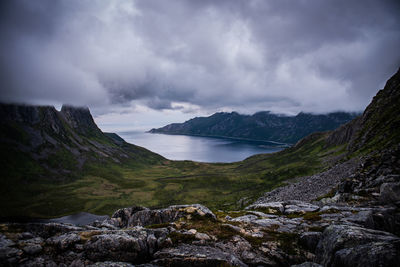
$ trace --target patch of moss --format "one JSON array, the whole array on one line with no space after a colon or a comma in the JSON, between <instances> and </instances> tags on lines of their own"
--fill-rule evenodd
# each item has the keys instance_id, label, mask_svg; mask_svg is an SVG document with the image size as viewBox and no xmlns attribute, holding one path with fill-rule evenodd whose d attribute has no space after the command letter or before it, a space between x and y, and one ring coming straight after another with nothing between
<instances>
[{"instance_id":1,"label":"patch of moss","mask_svg":"<svg viewBox=\"0 0 400 267\"><path fill-rule=\"evenodd\" d=\"M318 221L322 219L320 215L322 213L316 212L309 212L305 214L304 214L303 218L306 220L313 221Z\"/></svg>"},{"instance_id":2,"label":"patch of moss","mask_svg":"<svg viewBox=\"0 0 400 267\"><path fill-rule=\"evenodd\" d=\"M220 240L225 240L229 239L233 236L238 234L238 232L237 232L227 225L226 225L219 221L203 220L188 220L183 226L183 228L187 230L191 229L195 229L200 232L203 233L214 236ZM230 224L235 224L231 222L230 222Z\"/></svg>"},{"instance_id":3,"label":"patch of moss","mask_svg":"<svg viewBox=\"0 0 400 267\"><path fill-rule=\"evenodd\" d=\"M325 214L335 213L339 212L338 210L334 209L330 209L323 212L312 212L298 213L294 213L286 215L287 218L298 218L302 217L305 220L314 221L318 221L322 219L320 215Z\"/></svg>"},{"instance_id":4,"label":"patch of moss","mask_svg":"<svg viewBox=\"0 0 400 267\"><path fill-rule=\"evenodd\" d=\"M281 215L282 215L281 211L279 209L268 207L269 208L265 207L259 207L253 210L258 211L266 214Z\"/></svg>"},{"instance_id":5,"label":"patch of moss","mask_svg":"<svg viewBox=\"0 0 400 267\"><path fill-rule=\"evenodd\" d=\"M317 198L314 200L319 201L325 198L331 198L335 196L337 190L338 189L334 188L327 193L327 194L317 197L319 198Z\"/></svg>"},{"instance_id":6,"label":"patch of moss","mask_svg":"<svg viewBox=\"0 0 400 267\"><path fill-rule=\"evenodd\" d=\"M82 231L84 232L80 232L79 234L82 241L85 242L89 241L93 236L101 234L101 232L99 231Z\"/></svg>"},{"instance_id":7,"label":"patch of moss","mask_svg":"<svg viewBox=\"0 0 400 267\"><path fill-rule=\"evenodd\" d=\"M226 216L230 216L231 218L235 218L250 214L250 213L244 210L239 210L241 211L214 211L214 213L217 217L217 218L224 221Z\"/></svg>"},{"instance_id":8,"label":"patch of moss","mask_svg":"<svg viewBox=\"0 0 400 267\"><path fill-rule=\"evenodd\" d=\"M331 208L322 212L319 213L321 214L328 214L339 213L340 211L340 210L333 208Z\"/></svg>"},{"instance_id":9,"label":"patch of moss","mask_svg":"<svg viewBox=\"0 0 400 267\"><path fill-rule=\"evenodd\" d=\"M293 213L286 215L286 217L291 219L295 218L299 218L304 216L304 213Z\"/></svg>"},{"instance_id":10,"label":"patch of moss","mask_svg":"<svg viewBox=\"0 0 400 267\"><path fill-rule=\"evenodd\" d=\"M166 228L166 227L170 226L170 223L163 223L159 224L154 224L145 226L145 228L152 229L162 228Z\"/></svg>"},{"instance_id":11,"label":"patch of moss","mask_svg":"<svg viewBox=\"0 0 400 267\"><path fill-rule=\"evenodd\" d=\"M323 232L325 229L325 227L319 226L312 226L308 228L309 231L314 232Z\"/></svg>"},{"instance_id":12,"label":"patch of moss","mask_svg":"<svg viewBox=\"0 0 400 267\"><path fill-rule=\"evenodd\" d=\"M275 241L279 241L279 247L288 254L291 255L296 255L297 253L296 249L298 241L298 234L294 233L277 232L271 231L267 231L266 233L268 234L269 238Z\"/></svg>"},{"instance_id":13,"label":"patch of moss","mask_svg":"<svg viewBox=\"0 0 400 267\"><path fill-rule=\"evenodd\" d=\"M295 248L297 243L298 237L298 235L293 233L279 233L277 236L277 240L279 240L280 248L288 254L291 255L297 255L296 250Z\"/></svg>"},{"instance_id":14,"label":"patch of moss","mask_svg":"<svg viewBox=\"0 0 400 267\"><path fill-rule=\"evenodd\" d=\"M191 243L191 242L196 240L195 236L191 234L184 234L174 231L176 232L173 232L169 233L168 237L172 239L171 240L176 246L176 244L185 243Z\"/></svg>"},{"instance_id":15,"label":"patch of moss","mask_svg":"<svg viewBox=\"0 0 400 267\"><path fill-rule=\"evenodd\" d=\"M241 236L245 239L251 244L253 248L257 248L261 247L262 243L266 241L263 238L250 236L249 235L245 235L241 234Z\"/></svg>"}]
</instances>

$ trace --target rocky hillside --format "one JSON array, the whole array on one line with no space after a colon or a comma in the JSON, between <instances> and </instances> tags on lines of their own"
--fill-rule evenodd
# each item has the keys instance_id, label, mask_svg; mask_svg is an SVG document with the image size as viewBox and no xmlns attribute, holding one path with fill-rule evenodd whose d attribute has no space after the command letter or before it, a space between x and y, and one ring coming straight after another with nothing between
<instances>
[{"instance_id":1,"label":"rocky hillside","mask_svg":"<svg viewBox=\"0 0 400 267\"><path fill-rule=\"evenodd\" d=\"M79 180L85 175L95 175L112 171L101 169L109 164L128 165L133 166L152 165L164 159L160 156L145 149L125 142L115 134L104 134L96 125L88 109L68 106L63 106L60 112L53 107L4 104L0 104L0 217L7 216L26 216L31 214L23 209L33 210L27 206L35 206L42 205L41 210L52 211L51 204L55 204L54 199L45 198L44 193L60 190L59 184ZM66 203L60 196L59 203Z\"/></svg>"},{"instance_id":2,"label":"rocky hillside","mask_svg":"<svg viewBox=\"0 0 400 267\"><path fill-rule=\"evenodd\" d=\"M118 210L108 219L81 226L53 223L4 224L0 226L0 260L4 266L193 266L361 266L397 266L400 259L400 239L398 235L399 213L392 201L360 204L342 202L326 204L319 202L314 204L298 201L290 200L278 202L266 202L252 205L241 211L214 213L202 205L179 205L161 209L153 210L142 207L132 207Z\"/></svg>"},{"instance_id":3,"label":"rocky hillside","mask_svg":"<svg viewBox=\"0 0 400 267\"><path fill-rule=\"evenodd\" d=\"M152 133L177 134L207 136L229 137L278 142L283 143L295 143L300 139L314 132L320 132L335 129L341 125L355 118L356 114L341 112L332 113L324 115L315 115L307 113L300 113L295 116L276 115L269 112L259 112L252 115L242 115L235 112L229 113L220 112L208 117L197 117L182 123L173 123L161 128L149 130Z\"/></svg>"},{"instance_id":4,"label":"rocky hillside","mask_svg":"<svg viewBox=\"0 0 400 267\"><path fill-rule=\"evenodd\" d=\"M85 164L94 161L108 161L121 162L130 157L142 162L159 160L163 158L143 148L126 143L115 134L105 134L98 128L93 119L88 108L84 108L68 106L63 106L59 113L54 107L46 106L36 106L20 105L0 104L0 130L1 159L2 167L15 164L26 164L26 161L18 161L13 158L14 155L27 159L43 171L49 171L57 175L71 173L82 168Z\"/></svg>"},{"instance_id":5,"label":"rocky hillside","mask_svg":"<svg viewBox=\"0 0 400 267\"><path fill-rule=\"evenodd\" d=\"M234 211L211 210L201 204L175 205L160 209L152 209L136 206L117 210L110 218L85 225L78 226L59 223L5 223L0 225L0 263L5 266L301 266L328 266L332 267L349 266L400 266L400 149L397 112L400 102L400 69L373 100L362 116L333 132L308 136L293 147L276 155L270 155L271 161L263 161L263 156L257 156L241 163L236 169L246 168L258 162L271 164L279 157L295 158L305 151L304 158L315 149L335 150L338 154L323 158L329 168L321 173L292 180L287 185L267 193L255 202L242 209Z\"/></svg>"}]
</instances>

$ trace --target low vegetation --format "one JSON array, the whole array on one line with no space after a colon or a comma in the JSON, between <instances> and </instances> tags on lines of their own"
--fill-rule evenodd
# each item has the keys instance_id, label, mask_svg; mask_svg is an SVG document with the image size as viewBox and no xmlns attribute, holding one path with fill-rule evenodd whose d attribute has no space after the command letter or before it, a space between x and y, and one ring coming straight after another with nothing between
<instances>
[{"instance_id":1,"label":"low vegetation","mask_svg":"<svg viewBox=\"0 0 400 267\"><path fill-rule=\"evenodd\" d=\"M263 154L254 156L239 162L227 164L211 164L188 161L177 161L149 159L153 162L139 162L135 160L126 160L123 165L110 161L99 163L93 162L85 164L79 172L69 173L62 179L55 179L54 175L49 175L38 165L33 160L26 158L14 162L20 162L19 169L6 163L1 164L10 167L5 172L8 176L3 178L1 186L2 193L0 206L3 216L16 217L23 215L31 217L55 217L83 211L99 214L110 214L118 208L135 205L141 205L149 207L163 207L175 204L201 203L215 210L221 209L226 210L241 208L240 199L245 198L250 201L258 197L264 192L282 185L286 179L312 174L322 170L327 165L321 161L337 151L333 148L329 154L324 149L324 134L312 135L311 141L273 154ZM68 166L72 163L70 154L62 152L57 154L57 162L65 161ZM25 168L33 173L29 176L42 178L30 180L21 175L21 168ZM14 193L9 194L10 190Z\"/></svg>"}]
</instances>

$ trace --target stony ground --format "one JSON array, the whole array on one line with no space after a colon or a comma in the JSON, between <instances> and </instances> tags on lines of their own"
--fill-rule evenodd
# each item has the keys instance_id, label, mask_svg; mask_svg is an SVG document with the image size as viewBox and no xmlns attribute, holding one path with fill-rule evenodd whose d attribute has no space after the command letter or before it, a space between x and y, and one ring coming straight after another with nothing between
<instances>
[{"instance_id":1,"label":"stony ground","mask_svg":"<svg viewBox=\"0 0 400 267\"><path fill-rule=\"evenodd\" d=\"M306 201L311 201L316 199L321 196L329 194L334 189L338 186L341 181L352 176L360 164L358 157L353 159L336 165L327 171L310 176L301 177L289 182L287 186L280 187L266 193L262 197L258 199L256 203L261 203L275 201L295 200Z\"/></svg>"}]
</instances>

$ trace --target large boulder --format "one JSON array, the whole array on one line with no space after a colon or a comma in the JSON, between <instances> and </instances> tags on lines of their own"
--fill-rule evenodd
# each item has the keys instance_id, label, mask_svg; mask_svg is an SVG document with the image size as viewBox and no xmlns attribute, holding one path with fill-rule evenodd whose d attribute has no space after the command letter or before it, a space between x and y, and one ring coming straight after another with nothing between
<instances>
[{"instance_id":1,"label":"large boulder","mask_svg":"<svg viewBox=\"0 0 400 267\"><path fill-rule=\"evenodd\" d=\"M79 235L75 233L68 233L57 236L55 236L46 240L46 242L47 244L55 247L60 250L66 250L71 248L77 243L81 241L81 239Z\"/></svg>"},{"instance_id":2,"label":"large boulder","mask_svg":"<svg viewBox=\"0 0 400 267\"><path fill-rule=\"evenodd\" d=\"M325 229L316 249L317 261L325 266L361 266L365 267L372 266L396 266L400 261L400 240L398 237L386 232L363 228L361 227L346 225L333 225Z\"/></svg>"},{"instance_id":3,"label":"large boulder","mask_svg":"<svg viewBox=\"0 0 400 267\"><path fill-rule=\"evenodd\" d=\"M266 203L261 203L253 204L247 207L246 206L246 210L260 210L267 213L283 213L284 211L284 202L264 202Z\"/></svg>"},{"instance_id":4,"label":"large boulder","mask_svg":"<svg viewBox=\"0 0 400 267\"><path fill-rule=\"evenodd\" d=\"M153 255L156 259L151 263L162 266L229 266L247 266L246 264L230 253L224 252L217 248L206 246L186 245L182 245L174 248L167 248L157 252Z\"/></svg>"},{"instance_id":5,"label":"large boulder","mask_svg":"<svg viewBox=\"0 0 400 267\"><path fill-rule=\"evenodd\" d=\"M305 232L301 234L299 238L299 242L303 247L312 252L314 252L322 236L322 233L320 232Z\"/></svg>"},{"instance_id":6,"label":"large boulder","mask_svg":"<svg viewBox=\"0 0 400 267\"><path fill-rule=\"evenodd\" d=\"M400 182L396 182L398 183L383 183L380 188L380 201L385 204L390 204L395 203L400 201Z\"/></svg>"},{"instance_id":7,"label":"large boulder","mask_svg":"<svg viewBox=\"0 0 400 267\"><path fill-rule=\"evenodd\" d=\"M160 244L163 244L162 240L166 238L168 233L167 229L160 230L134 229L127 231L108 231L91 237L84 245L84 250L87 258L94 262L105 261L120 261L136 263L142 263L150 259L153 253L160 248Z\"/></svg>"},{"instance_id":8,"label":"large boulder","mask_svg":"<svg viewBox=\"0 0 400 267\"><path fill-rule=\"evenodd\" d=\"M284 213L287 214L301 213L303 214L307 212L315 212L319 210L319 206L314 205L306 202L300 201L291 200L286 202Z\"/></svg>"},{"instance_id":9,"label":"large boulder","mask_svg":"<svg viewBox=\"0 0 400 267\"><path fill-rule=\"evenodd\" d=\"M303 262L305 263L295 265L291 265L291 267L323 267L322 265L312 262Z\"/></svg>"},{"instance_id":10,"label":"large boulder","mask_svg":"<svg viewBox=\"0 0 400 267\"><path fill-rule=\"evenodd\" d=\"M145 226L157 224L162 224L166 223L173 222L183 217L191 216L195 216L206 217L215 221L216 217L207 207L199 204L193 204L191 205L176 205L163 209L149 210L151 209L140 207L134 207L121 209L115 212L112 217L108 222L112 224L122 228L138 226Z\"/></svg>"},{"instance_id":11,"label":"large boulder","mask_svg":"<svg viewBox=\"0 0 400 267\"><path fill-rule=\"evenodd\" d=\"M5 266L15 264L17 263L19 259L22 252L20 249L14 248L15 244L12 240L8 239L5 235L1 234L0 235L0 263L3 262Z\"/></svg>"},{"instance_id":12,"label":"large boulder","mask_svg":"<svg viewBox=\"0 0 400 267\"><path fill-rule=\"evenodd\" d=\"M370 266L380 266L384 267L399 266L400 255L400 241L388 242L379 242L374 242L349 248L342 249L336 252L333 261L332 266L361 266L365 267Z\"/></svg>"}]
</instances>

